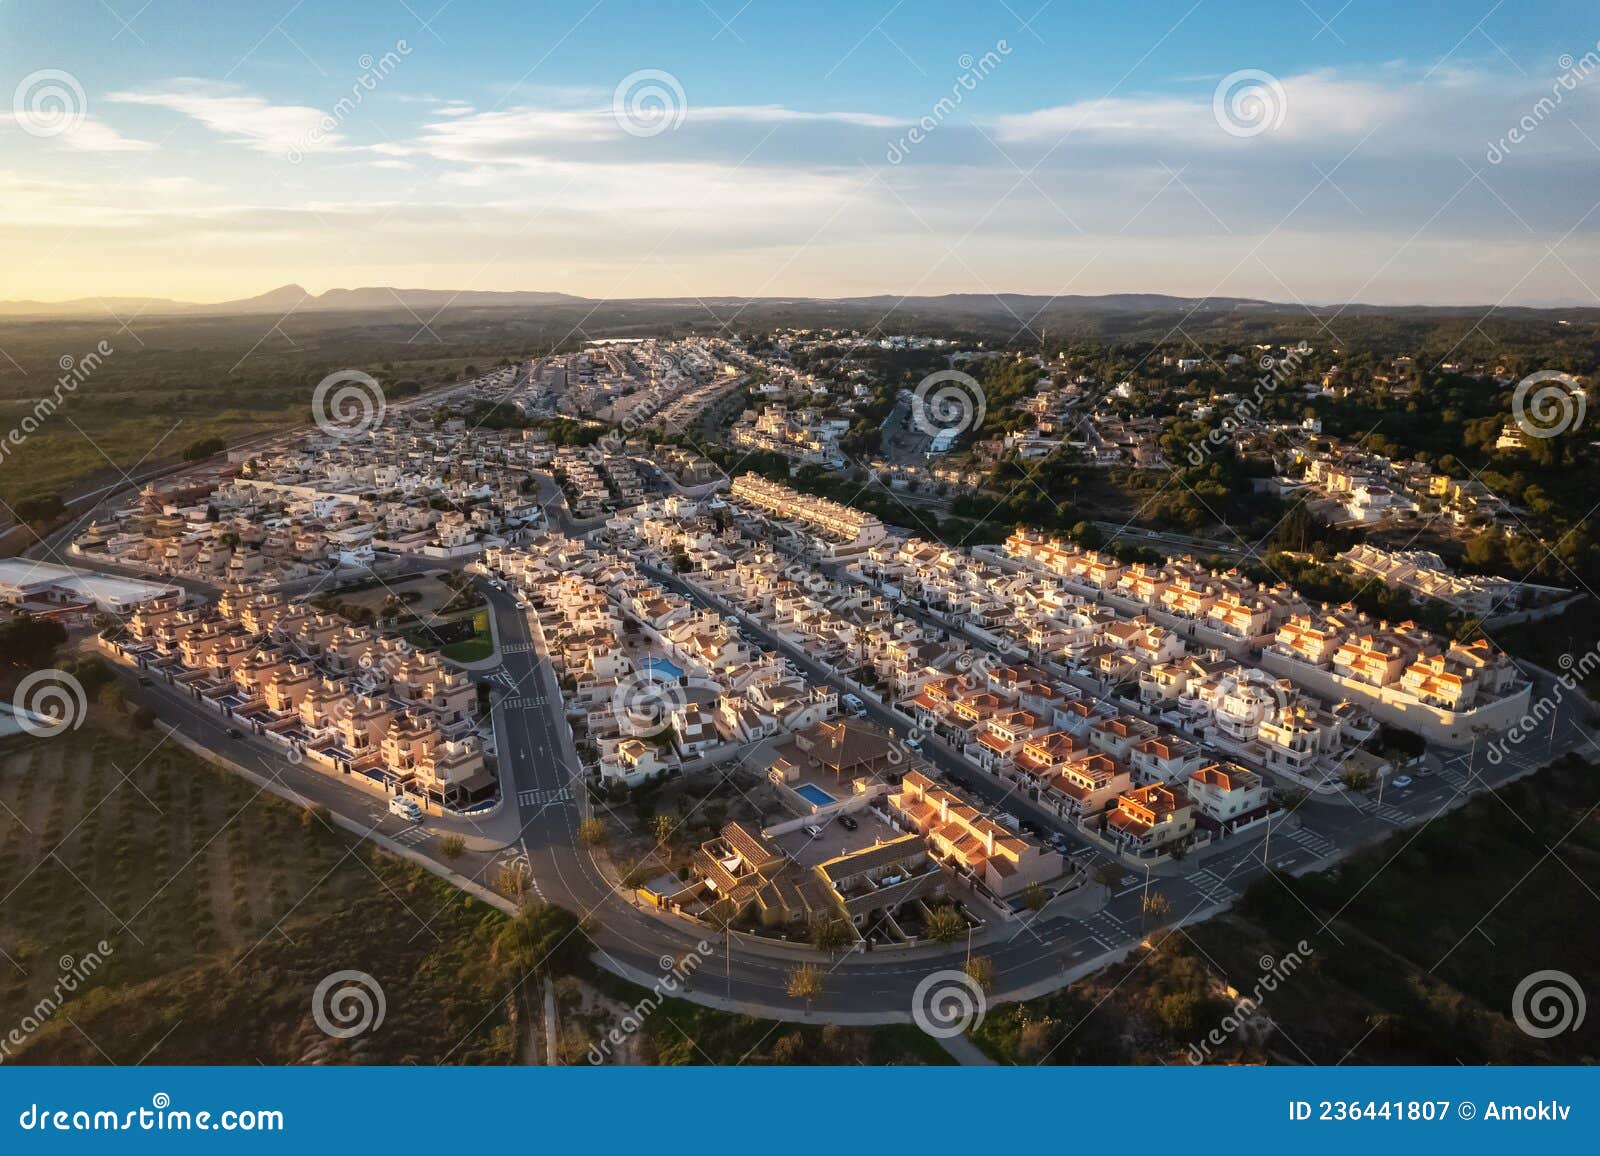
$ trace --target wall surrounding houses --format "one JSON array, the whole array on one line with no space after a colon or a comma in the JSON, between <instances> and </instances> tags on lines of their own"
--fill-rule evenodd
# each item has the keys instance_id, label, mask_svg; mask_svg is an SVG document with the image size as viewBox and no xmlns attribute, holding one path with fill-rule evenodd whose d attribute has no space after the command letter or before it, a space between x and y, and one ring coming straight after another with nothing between
<instances>
[{"instance_id":1,"label":"wall surrounding houses","mask_svg":"<svg viewBox=\"0 0 1600 1156\"><path fill-rule=\"evenodd\" d=\"M1352 699L1380 720L1417 732L1431 741L1465 748L1473 743L1473 729L1483 727L1497 733L1503 732L1527 712L1532 687L1525 686L1518 692L1467 711L1455 712L1418 702L1398 687L1376 687L1268 650L1260 658L1261 665L1267 669L1290 678L1305 689L1333 700Z\"/></svg>"}]
</instances>

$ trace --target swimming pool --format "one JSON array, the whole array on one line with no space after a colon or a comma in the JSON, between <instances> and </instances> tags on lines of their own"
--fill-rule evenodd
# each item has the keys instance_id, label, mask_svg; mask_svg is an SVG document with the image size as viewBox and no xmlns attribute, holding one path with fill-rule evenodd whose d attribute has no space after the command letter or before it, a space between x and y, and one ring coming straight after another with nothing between
<instances>
[{"instance_id":1,"label":"swimming pool","mask_svg":"<svg viewBox=\"0 0 1600 1156\"><path fill-rule=\"evenodd\" d=\"M643 671L652 673L662 678L676 681L682 679L684 672L682 668L665 658L656 657L647 659L642 664Z\"/></svg>"},{"instance_id":2,"label":"swimming pool","mask_svg":"<svg viewBox=\"0 0 1600 1156\"><path fill-rule=\"evenodd\" d=\"M815 807L820 808L831 804L835 801L832 796L813 784L805 783L794 788L797 794Z\"/></svg>"}]
</instances>

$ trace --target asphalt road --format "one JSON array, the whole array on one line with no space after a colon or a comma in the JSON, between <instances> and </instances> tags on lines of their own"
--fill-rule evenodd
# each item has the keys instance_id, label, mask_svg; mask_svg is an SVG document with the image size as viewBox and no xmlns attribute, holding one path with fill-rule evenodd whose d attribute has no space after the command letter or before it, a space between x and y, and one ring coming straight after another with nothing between
<instances>
[{"instance_id":1,"label":"asphalt road","mask_svg":"<svg viewBox=\"0 0 1600 1156\"><path fill-rule=\"evenodd\" d=\"M580 769L556 680L527 613L518 609L514 597L485 587L501 647L501 666L484 674L502 689L492 707L505 803L496 821L482 825L502 843L502 856L525 855L537 896L580 914L605 966L648 983L707 938L713 945L687 996L773 1018L862 1023L907 1020L917 983L930 973L962 966L966 944L914 952L848 953L825 963L825 986L808 1010L786 994L788 975L801 956L793 948L734 940L726 954L714 931L635 905L612 889L577 829L588 805L577 780ZM1250 834L1149 877L1120 863L1103 910L1084 914L1045 913L988 930L974 949L993 963L995 1000L1056 988L1118 956L1142 937L1142 897L1147 889L1167 897L1171 920L1205 917L1233 899L1266 869L1303 870L1403 826L1429 821L1477 791L1520 775L1583 741L1575 702L1564 702L1549 734L1529 739L1494 763L1487 752L1429 755L1429 770L1404 791L1388 786L1384 798L1309 799L1291 822L1275 825L1269 839ZM269 774L276 773L306 795L430 855L439 833L456 827L431 821L424 831L387 815L382 799L316 771L286 763L263 743L233 737L225 719L163 687L148 687L145 696L163 720L204 745ZM1057 830L1051 816L930 738L924 753L938 768L958 774L989 805ZM851 682L773 635L762 623L740 615L747 628L813 678L853 691ZM697 591L674 574L641 566L665 584L726 615L736 608ZM1073 860L1092 872L1110 858L1067 831L1077 846ZM869 701L868 714L881 725L903 731L905 721ZM564 503L553 493L549 504L558 524L566 521ZM1547 678L1534 697L1549 690Z\"/></svg>"}]
</instances>

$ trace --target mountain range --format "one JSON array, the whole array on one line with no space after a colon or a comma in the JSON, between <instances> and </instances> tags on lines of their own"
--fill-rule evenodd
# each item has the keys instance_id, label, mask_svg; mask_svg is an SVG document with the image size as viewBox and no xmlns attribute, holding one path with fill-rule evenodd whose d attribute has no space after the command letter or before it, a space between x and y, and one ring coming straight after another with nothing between
<instances>
[{"instance_id":1,"label":"mountain range","mask_svg":"<svg viewBox=\"0 0 1600 1156\"><path fill-rule=\"evenodd\" d=\"M1441 316L1484 312L1489 306L1391 306L1355 303L1337 307L1233 297L1198 298L1148 293L1061 296L1017 293L965 293L902 297L892 294L840 298L719 296L672 298L593 299L559 292L404 289L380 286L328 290L317 295L293 283L250 298L212 303L187 302L164 298L89 297L57 302L26 300L0 301L0 318L71 318L87 316L218 316L302 313L408 311L428 318L446 309L526 309L551 306L626 305L667 309L757 305L888 312L934 310L949 316L988 317L1007 314L1026 319L1048 314L1272 313L1317 311L1336 308L1339 313L1384 313ZM1573 306L1541 308L1500 306L1492 311L1503 314L1593 318L1600 310Z\"/></svg>"}]
</instances>

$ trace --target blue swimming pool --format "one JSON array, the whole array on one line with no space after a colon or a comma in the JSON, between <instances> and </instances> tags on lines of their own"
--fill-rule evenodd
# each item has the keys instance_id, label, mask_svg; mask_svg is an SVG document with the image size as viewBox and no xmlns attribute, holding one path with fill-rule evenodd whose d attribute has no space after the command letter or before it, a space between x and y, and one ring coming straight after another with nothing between
<instances>
[{"instance_id":1,"label":"blue swimming pool","mask_svg":"<svg viewBox=\"0 0 1600 1156\"><path fill-rule=\"evenodd\" d=\"M684 674L683 669L668 659L658 657L646 659L642 665L642 669L665 679L680 680Z\"/></svg>"},{"instance_id":2,"label":"blue swimming pool","mask_svg":"<svg viewBox=\"0 0 1600 1156\"><path fill-rule=\"evenodd\" d=\"M795 789L796 793L814 806L820 808L831 804L835 801L832 796L813 784L806 783L798 785Z\"/></svg>"}]
</instances>

